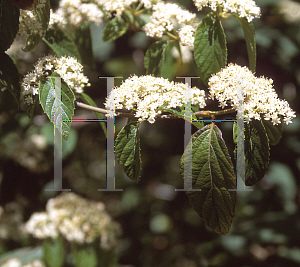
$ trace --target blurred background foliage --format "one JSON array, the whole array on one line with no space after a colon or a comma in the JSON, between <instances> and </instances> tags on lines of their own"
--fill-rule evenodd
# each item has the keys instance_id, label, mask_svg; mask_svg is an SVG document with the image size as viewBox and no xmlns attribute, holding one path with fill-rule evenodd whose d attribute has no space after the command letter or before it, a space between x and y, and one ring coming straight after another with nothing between
<instances>
[{"instance_id":1,"label":"blurred background foliage","mask_svg":"<svg viewBox=\"0 0 300 267\"><path fill-rule=\"evenodd\" d=\"M127 177L116 162L116 187L125 192L97 192L106 187L106 140L99 124L95 122L73 122L69 140L63 143L63 187L68 188L86 198L104 202L109 213L122 225L123 233L118 251L120 266L134 267L167 266L185 267L208 266L300 266L300 212L300 120L299 116L289 125L284 127L283 136L279 144L271 148L271 161L269 170L263 180L254 187L252 192L239 192L232 228L227 236L217 235L206 227L190 205L184 192L176 192L174 188L184 188L179 173L179 161L183 152L184 126L183 119L156 121L154 125L144 122L140 125L142 157L142 179L137 185ZM27 116L22 106L17 112L13 97L5 91L0 93L0 204L5 210L0 220L0 254L18 248L39 243L23 237L19 226L28 219L33 212L43 210L48 199L56 196L58 192L46 192L45 188L53 188L53 126L38 107L32 121ZM296 1L256 0L262 11L262 18L254 20L257 45L257 77L262 75L274 79L274 86L280 98L286 99L298 115L300 110L300 3ZM101 38L103 26L91 25L91 30L95 67L85 65L85 73L93 85L85 90L101 108L106 96L106 79L99 79L98 76L121 76L125 79L133 74L144 75L143 59L145 52L153 40L142 33L130 32L115 41L104 43ZM228 45L228 61L248 66L247 51L242 30L234 17L222 21ZM42 42L36 49L27 53L21 51L16 43L9 52L15 61L22 76L29 71L36 59L50 52ZM170 52L170 57L167 61L165 75L175 81L184 81L175 76L197 76L196 67L192 59L180 64L178 59ZM229 150L233 152L232 131L232 122L218 123ZM92 112L76 109L74 119L90 119L95 118ZM196 13L192 0L175 1ZM116 134L125 125L126 119L116 117ZM211 110L217 110L217 104L210 101L207 106ZM193 85L205 89L198 79L193 79ZM202 13L197 13L200 19L209 11L205 8ZM115 85L119 85L122 79L115 79ZM53 7L57 6L57 1L52 1Z\"/></svg>"}]
</instances>

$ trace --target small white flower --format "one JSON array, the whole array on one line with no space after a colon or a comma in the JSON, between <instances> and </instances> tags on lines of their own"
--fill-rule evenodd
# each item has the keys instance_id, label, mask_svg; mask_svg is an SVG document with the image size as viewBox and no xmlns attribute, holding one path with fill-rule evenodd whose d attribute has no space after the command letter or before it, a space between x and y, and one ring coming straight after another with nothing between
<instances>
[{"instance_id":1,"label":"small white flower","mask_svg":"<svg viewBox=\"0 0 300 267\"><path fill-rule=\"evenodd\" d=\"M206 105L204 100L205 92L195 87L191 88L184 84L171 82L163 78L159 78L149 75L147 76L133 76L125 80L120 87L116 87L108 97L104 105L106 106L108 111L107 116L115 115L115 109L126 109L130 110L132 109L136 111L135 116L140 120L138 121L147 120L151 123L155 123L155 116L161 113L160 109L163 105L167 108L175 108L181 106L187 102L185 93L187 89L191 90L191 103L194 105L198 104L201 109Z\"/></svg>"},{"instance_id":2,"label":"small white flower","mask_svg":"<svg viewBox=\"0 0 300 267\"><path fill-rule=\"evenodd\" d=\"M227 12L229 11L233 13L237 13L240 17L244 17L246 18L248 22L250 22L255 18L261 17L260 16L260 9L253 0L193 0L195 5L199 11L201 11L203 7L208 6L214 11L218 10L217 9L217 5L223 7L223 12Z\"/></svg>"},{"instance_id":3,"label":"small white flower","mask_svg":"<svg viewBox=\"0 0 300 267\"><path fill-rule=\"evenodd\" d=\"M235 64L230 64L216 74L211 76L208 83L210 92L210 96L212 99L216 98L219 102L221 107L223 108L228 104L237 109L239 108L239 101L241 92L245 97L245 101L243 106L245 110L245 120L248 122L253 119L260 120L262 115L267 120L271 120L274 125L281 123L279 116L283 116L283 119L286 124L291 123L291 120L296 116L294 111L289 106L287 101L279 99L272 85L273 80L262 77L258 78L246 67L242 67Z\"/></svg>"}]
</instances>

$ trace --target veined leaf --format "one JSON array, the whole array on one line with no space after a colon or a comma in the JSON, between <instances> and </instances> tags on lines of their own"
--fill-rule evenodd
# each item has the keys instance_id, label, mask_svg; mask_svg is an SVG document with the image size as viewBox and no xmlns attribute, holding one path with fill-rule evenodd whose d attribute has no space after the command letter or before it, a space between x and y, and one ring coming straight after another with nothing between
<instances>
[{"instance_id":1,"label":"veined leaf","mask_svg":"<svg viewBox=\"0 0 300 267\"><path fill-rule=\"evenodd\" d=\"M74 263L75 266L78 267L94 267L99 266L98 263L97 254L100 252L96 250L95 246L91 245L84 245L86 246L78 245L74 244L72 248L72 256Z\"/></svg>"},{"instance_id":2,"label":"veined leaf","mask_svg":"<svg viewBox=\"0 0 300 267\"><path fill-rule=\"evenodd\" d=\"M261 180L264 176L267 168L269 164L269 143L267 135L264 127L261 120L253 120L245 124L245 186L252 186Z\"/></svg>"},{"instance_id":3,"label":"veined leaf","mask_svg":"<svg viewBox=\"0 0 300 267\"><path fill-rule=\"evenodd\" d=\"M17 103L17 104L19 108L20 94L20 89L21 91L20 84L20 78L18 70L10 57L6 53L2 52L0 52L0 88L5 87L7 88L14 97Z\"/></svg>"},{"instance_id":4,"label":"veined leaf","mask_svg":"<svg viewBox=\"0 0 300 267\"><path fill-rule=\"evenodd\" d=\"M244 32L244 33L246 44L248 54L249 62L249 69L253 72L255 72L256 66L256 49L255 32L254 28L253 23L248 23L244 18L240 18L239 16L235 14L236 19L237 19L241 26Z\"/></svg>"},{"instance_id":5,"label":"veined leaf","mask_svg":"<svg viewBox=\"0 0 300 267\"><path fill-rule=\"evenodd\" d=\"M281 117L281 123L277 125L273 125L273 124L270 120L266 120L262 119L262 122L266 131L269 141L270 146L271 145L277 145L282 137L283 127L283 121Z\"/></svg>"},{"instance_id":6,"label":"veined leaf","mask_svg":"<svg viewBox=\"0 0 300 267\"><path fill-rule=\"evenodd\" d=\"M0 0L0 52L4 52L5 51L10 47L14 40L19 29L19 20L20 12L18 8L9 0Z\"/></svg>"},{"instance_id":7,"label":"veined leaf","mask_svg":"<svg viewBox=\"0 0 300 267\"><path fill-rule=\"evenodd\" d=\"M181 176L185 179L191 177L192 181L193 189L201 189L201 191L186 191L187 195L194 209L204 221L206 225L217 233L227 235L230 229L235 210L236 196L236 191L228 191L228 189L236 189L236 179L233 166L226 146L218 127L213 124L206 126L194 134L191 140L192 144L187 146L181 160ZM184 178L184 174L189 176Z\"/></svg>"},{"instance_id":8,"label":"veined leaf","mask_svg":"<svg viewBox=\"0 0 300 267\"><path fill-rule=\"evenodd\" d=\"M81 58L79 53L75 44L69 36L68 36L62 31L58 29L53 29L49 28L43 38L43 40L55 53L58 57L67 56L75 57L81 64Z\"/></svg>"},{"instance_id":9,"label":"veined leaf","mask_svg":"<svg viewBox=\"0 0 300 267\"><path fill-rule=\"evenodd\" d=\"M199 71L200 77L207 86L208 80L212 74L219 72L221 68L225 67L227 63L227 52L226 41L224 31L218 16L212 12L207 15L202 20L198 26L195 34L194 45L194 55L195 61Z\"/></svg>"},{"instance_id":10,"label":"veined leaf","mask_svg":"<svg viewBox=\"0 0 300 267\"><path fill-rule=\"evenodd\" d=\"M50 0L46 0L46 2L43 7L39 8L36 7L38 6L40 1L35 1L33 10L35 18L39 21L42 27L42 35L40 35L40 30L38 29L31 29L29 33L28 32L29 35L27 39L25 48L22 48L23 51L27 52L32 50L39 43L46 32L46 31L48 27L50 16Z\"/></svg>"},{"instance_id":11,"label":"veined leaf","mask_svg":"<svg viewBox=\"0 0 300 267\"><path fill-rule=\"evenodd\" d=\"M44 111L47 115L52 123L54 123L56 106L55 108L55 77L61 78L61 99L58 103L61 109L62 121L62 126L60 122L59 122L54 125L58 128L65 140L67 141L71 125L71 119L74 114L75 104L74 106L75 97L74 93L69 87L66 82L62 79L58 73L53 72L51 77L43 79L40 83L39 88L39 97L40 103Z\"/></svg>"},{"instance_id":12,"label":"veined leaf","mask_svg":"<svg viewBox=\"0 0 300 267\"><path fill-rule=\"evenodd\" d=\"M91 97L84 93L81 93L80 95L84 102L87 104L92 106L97 107L96 103L95 103ZM107 132L105 122L101 121L100 122L100 124L106 137L107 137ZM99 120L102 120L104 119L101 113L95 112L94 113Z\"/></svg>"},{"instance_id":13,"label":"veined leaf","mask_svg":"<svg viewBox=\"0 0 300 267\"><path fill-rule=\"evenodd\" d=\"M170 41L165 40L160 40L151 44L147 51L146 52L144 60L144 64L147 74L153 74L157 72L163 64L164 59L165 55L165 50Z\"/></svg>"},{"instance_id":14,"label":"veined leaf","mask_svg":"<svg viewBox=\"0 0 300 267\"><path fill-rule=\"evenodd\" d=\"M65 252L65 250L62 237L61 238L60 236L55 239L51 239L49 238L43 241L43 257L48 267L60 267L64 266Z\"/></svg>"},{"instance_id":15,"label":"veined leaf","mask_svg":"<svg viewBox=\"0 0 300 267\"><path fill-rule=\"evenodd\" d=\"M113 18L105 24L103 32L102 39L104 41L111 41L116 39L120 37L125 34L128 28L128 26L126 22L123 18Z\"/></svg>"},{"instance_id":16,"label":"veined leaf","mask_svg":"<svg viewBox=\"0 0 300 267\"><path fill-rule=\"evenodd\" d=\"M165 112L168 112L180 118L184 119L185 117L185 108L183 105L182 107L172 108L168 108L162 107L161 110ZM192 110L192 116L191 120L192 120L192 124L199 129L203 128L204 124L202 123L204 122L194 121L193 120L197 120L197 118Z\"/></svg>"},{"instance_id":17,"label":"veined leaf","mask_svg":"<svg viewBox=\"0 0 300 267\"><path fill-rule=\"evenodd\" d=\"M121 166L123 166L125 172L129 178L138 182L140 177L141 164L140 151L139 123L137 120L129 120L127 124L122 129L119 133L115 141L115 154L118 161Z\"/></svg>"}]
</instances>

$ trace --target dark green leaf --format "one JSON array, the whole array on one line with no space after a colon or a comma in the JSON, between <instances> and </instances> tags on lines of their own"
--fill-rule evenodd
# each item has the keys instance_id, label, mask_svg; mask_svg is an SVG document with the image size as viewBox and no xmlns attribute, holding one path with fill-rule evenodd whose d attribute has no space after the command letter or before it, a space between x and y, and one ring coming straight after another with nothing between
<instances>
[{"instance_id":1,"label":"dark green leaf","mask_svg":"<svg viewBox=\"0 0 300 267\"><path fill-rule=\"evenodd\" d=\"M165 47L162 55L163 57L160 63L160 71L159 76L160 76L166 79L173 80L174 76L175 76L176 60L173 56L172 54L172 50L175 44L175 42L168 42L168 43Z\"/></svg>"},{"instance_id":2,"label":"dark green leaf","mask_svg":"<svg viewBox=\"0 0 300 267\"><path fill-rule=\"evenodd\" d=\"M37 96L39 95L28 95L31 96L33 100L33 104L28 104L25 98L29 96L24 96L24 104L26 112L28 116L28 117L32 119L33 118L34 110L38 102L37 101L39 97Z\"/></svg>"},{"instance_id":3,"label":"dark green leaf","mask_svg":"<svg viewBox=\"0 0 300 267\"><path fill-rule=\"evenodd\" d=\"M141 164L140 151L139 123L138 121L134 120L129 120L127 124L122 129L119 133L115 141L115 154L118 161L121 166L123 166L125 172L129 178L138 182L140 177Z\"/></svg>"},{"instance_id":4,"label":"dark green leaf","mask_svg":"<svg viewBox=\"0 0 300 267\"><path fill-rule=\"evenodd\" d=\"M72 36L73 39L76 45L82 59L82 63L92 67L95 68L94 56L93 54L92 43L90 27L90 24L91 23L87 22L77 27Z\"/></svg>"},{"instance_id":5,"label":"dark green leaf","mask_svg":"<svg viewBox=\"0 0 300 267\"><path fill-rule=\"evenodd\" d=\"M46 33L43 39L43 40L55 53L58 57L67 56L75 57L79 62L81 62L81 58L79 53L75 44L70 37L65 34L64 32L58 29L51 29L49 28Z\"/></svg>"},{"instance_id":6,"label":"dark green leaf","mask_svg":"<svg viewBox=\"0 0 300 267\"><path fill-rule=\"evenodd\" d=\"M162 107L161 110L165 112L168 112L180 118L184 119L185 117L185 107L183 106L181 107L174 108L170 108ZM197 120L197 118L192 110L192 123L192 124L199 129L203 128L204 125L203 122L197 121L193 121L193 120Z\"/></svg>"},{"instance_id":7,"label":"dark green leaf","mask_svg":"<svg viewBox=\"0 0 300 267\"><path fill-rule=\"evenodd\" d=\"M169 41L165 40L160 40L151 44L147 51L146 52L144 60L144 64L147 74L153 74L157 72L160 68L161 61L164 61L165 53L166 46L169 44Z\"/></svg>"},{"instance_id":8,"label":"dark green leaf","mask_svg":"<svg viewBox=\"0 0 300 267\"><path fill-rule=\"evenodd\" d=\"M277 125L273 125L273 124L270 120L266 120L262 119L262 122L266 131L269 140L269 144L272 145L277 145L282 137L283 127L283 121L281 118L281 123Z\"/></svg>"},{"instance_id":9,"label":"dark green leaf","mask_svg":"<svg viewBox=\"0 0 300 267\"><path fill-rule=\"evenodd\" d=\"M126 33L128 26L124 19L122 18L114 18L112 19L106 23L104 28L102 37L103 41L111 41L116 39L120 37Z\"/></svg>"},{"instance_id":10,"label":"dark green leaf","mask_svg":"<svg viewBox=\"0 0 300 267\"><path fill-rule=\"evenodd\" d=\"M20 95L20 89L21 91L20 82L20 78L18 70L12 60L6 53L2 52L0 52L0 88L6 87L14 97L17 102L18 107L19 107Z\"/></svg>"},{"instance_id":11,"label":"dark green leaf","mask_svg":"<svg viewBox=\"0 0 300 267\"><path fill-rule=\"evenodd\" d=\"M42 37L40 34L39 29L31 29L28 33L29 35L27 39L25 48L23 48L23 51L27 52L32 50L39 43L46 32L46 31L48 27L50 16L50 0L47 0L43 7L41 8L37 8L37 4L38 6L40 1L35 1L33 10L36 18L41 24L42 26Z\"/></svg>"},{"instance_id":12,"label":"dark green leaf","mask_svg":"<svg viewBox=\"0 0 300 267\"><path fill-rule=\"evenodd\" d=\"M206 85L208 84L208 80L212 74L219 72L221 68L225 67L227 63L227 52L226 41L224 31L218 16L211 12L204 18L202 20L198 26L195 34L194 45L194 56L198 69L201 78Z\"/></svg>"},{"instance_id":13,"label":"dark green leaf","mask_svg":"<svg viewBox=\"0 0 300 267\"><path fill-rule=\"evenodd\" d=\"M56 126L62 134L65 140L67 141L71 125L71 120L74 113L75 105L74 107L75 96L73 92L69 87L65 81L61 78L61 101L59 105L61 108L62 120L62 128L60 123L57 123ZM56 77L60 78L60 74L53 72L51 77L43 79L40 83L39 88L39 97L40 103L44 111L47 115L52 123L54 123L55 115L55 78Z\"/></svg>"},{"instance_id":14,"label":"dark green leaf","mask_svg":"<svg viewBox=\"0 0 300 267\"><path fill-rule=\"evenodd\" d=\"M201 191L188 191L186 192L191 204L195 210L204 221L206 225L217 233L227 235L230 229L235 210L236 196L236 191L228 191L228 189L236 189L236 179L233 166L226 146L218 127L212 124L206 126L194 134L192 138L192 152L189 144L183 155L181 161L181 176L185 179L192 178L193 189L201 189ZM189 176L184 178L185 173Z\"/></svg>"},{"instance_id":15,"label":"dark green leaf","mask_svg":"<svg viewBox=\"0 0 300 267\"><path fill-rule=\"evenodd\" d=\"M253 72L255 72L256 66L256 49L255 32L254 28L253 23L249 23L243 18L241 18L237 15L235 15L236 18L240 24L244 32L247 50L248 54L249 62L249 69Z\"/></svg>"},{"instance_id":16,"label":"dark green leaf","mask_svg":"<svg viewBox=\"0 0 300 267\"><path fill-rule=\"evenodd\" d=\"M49 238L44 240L43 243L43 251L44 257L43 255L44 260L48 267L60 267L64 266L65 256L65 250L63 242L63 240L59 235L59 237L55 239L51 239Z\"/></svg>"},{"instance_id":17,"label":"dark green leaf","mask_svg":"<svg viewBox=\"0 0 300 267\"><path fill-rule=\"evenodd\" d=\"M95 247L91 245L87 246L74 245L72 248L72 255L75 267L96 267L98 263L97 257L98 251L96 251Z\"/></svg>"},{"instance_id":18,"label":"dark green leaf","mask_svg":"<svg viewBox=\"0 0 300 267\"><path fill-rule=\"evenodd\" d=\"M269 164L269 143L267 135L264 127L261 120L254 120L250 122L245 124L245 186L252 186L261 180L264 176L267 168Z\"/></svg>"},{"instance_id":19,"label":"dark green leaf","mask_svg":"<svg viewBox=\"0 0 300 267\"><path fill-rule=\"evenodd\" d=\"M4 52L5 51L10 47L14 40L19 29L19 19L20 13L18 8L9 0L0 0L0 52Z\"/></svg>"},{"instance_id":20,"label":"dark green leaf","mask_svg":"<svg viewBox=\"0 0 300 267\"><path fill-rule=\"evenodd\" d=\"M91 97L84 93L81 93L80 95L84 102L87 104L92 106L97 107L96 103L95 103ZM106 126L105 122L101 121L100 124L106 137L107 137L107 133ZM101 113L95 112L94 113L99 120L103 120L104 119Z\"/></svg>"}]
</instances>

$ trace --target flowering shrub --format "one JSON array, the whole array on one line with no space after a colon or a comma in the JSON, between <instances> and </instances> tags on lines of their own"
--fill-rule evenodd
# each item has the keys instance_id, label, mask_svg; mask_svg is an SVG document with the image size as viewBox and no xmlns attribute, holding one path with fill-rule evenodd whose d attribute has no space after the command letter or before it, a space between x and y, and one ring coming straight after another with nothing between
<instances>
[{"instance_id":1,"label":"flowering shrub","mask_svg":"<svg viewBox=\"0 0 300 267\"><path fill-rule=\"evenodd\" d=\"M230 230L236 205L237 173L233 163L241 162L244 167L243 181L246 186L257 184L263 177L268 167L270 156L270 145L277 145L282 135L283 123L290 124L296 116L287 101L279 98L273 86L273 80L265 77L256 77L256 44L253 20L260 17L260 9L253 0L211 0L204 1L194 0L195 10L200 11L205 7L211 8L211 12L202 17L177 4L158 0L105 1L99 0L60 0L57 10L51 10L49 0L35 0L32 9L24 10L9 0L1 1L0 48L0 83L4 90L9 89L19 106L21 100L29 117L33 117L35 104L39 104L55 126L55 82L53 78L61 78L62 97L59 104L62 115L63 124L59 129L64 139L68 139L75 108L83 107L97 113L97 118L120 116L128 118L128 122L117 135L115 142L116 158L129 178L138 182L140 178L141 168L139 125L147 121L152 124L159 119L181 118L198 128L192 136L180 161L180 172L185 184L190 181L190 187L184 187L191 204L208 227L217 233L227 235ZM45 212L34 213L24 227L24 231L44 241L44 251L50 251L54 244L63 250L65 240L73 247L75 266L83 266L80 257L92 259L88 266L96 266L98 262L97 250L113 250L117 244L116 237L119 233L119 228L106 213L102 204L88 201L69 192L49 201ZM91 85L82 68L88 60L87 53L78 41L77 35L82 30L89 30L90 23L97 25L104 24L102 41L113 41L131 31L142 32L153 39L144 56L145 75L128 77L108 95L103 108L98 108L92 99L84 92L84 88ZM33 70L20 79L19 71L12 60L5 52L12 44L17 35L24 37L23 51L32 51L42 40L55 54L45 56L36 63ZM229 16L237 19L244 33L249 60L249 68L227 62L227 44L222 24ZM169 56L185 63L194 59L199 77L210 93L205 97L205 91L187 83L168 81L165 69ZM234 152L238 159L232 161L221 131L215 124L216 117L232 113L237 121L243 120L243 137L239 136L241 128L236 121L233 126L233 137L236 147ZM205 110L207 99L217 100L221 109L215 111ZM65 255L61 254L53 266L64 266ZM237 151L240 138L244 141L242 155ZM10 259L17 266L25 266L16 259ZM205 126L202 118L209 118L211 122ZM29 266L42 266L35 263ZM106 128L102 125L106 136Z\"/></svg>"}]
</instances>

